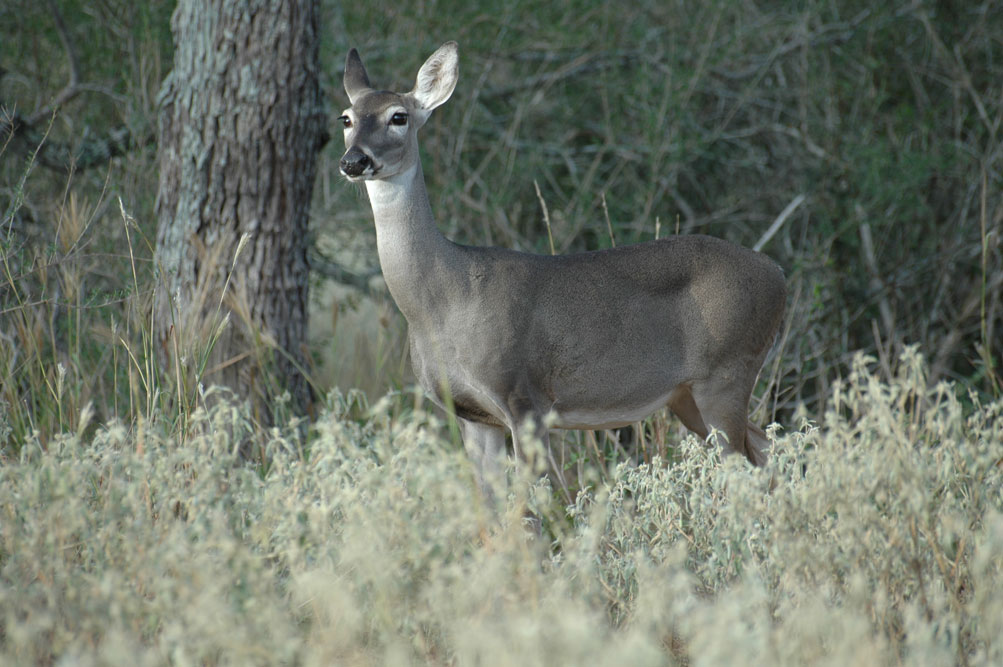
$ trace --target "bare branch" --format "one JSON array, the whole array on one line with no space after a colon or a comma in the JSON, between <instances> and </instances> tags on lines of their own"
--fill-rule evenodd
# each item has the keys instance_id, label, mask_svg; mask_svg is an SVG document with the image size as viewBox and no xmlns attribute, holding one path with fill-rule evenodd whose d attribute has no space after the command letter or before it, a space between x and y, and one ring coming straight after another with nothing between
<instances>
[{"instance_id":1,"label":"bare branch","mask_svg":"<svg viewBox=\"0 0 1003 667\"><path fill-rule=\"evenodd\" d=\"M156 139L151 132L137 140L126 126L109 129L103 137L87 137L79 146L75 147L67 143L46 139L47 132L42 132L31 122L15 112L7 114L0 115L0 137L10 137L19 150L28 153L34 152L38 163L47 168L64 173L93 167L105 164L113 158L123 155L136 146L153 144ZM4 107L1 100L0 107Z\"/></svg>"},{"instance_id":2,"label":"bare branch","mask_svg":"<svg viewBox=\"0 0 1003 667\"><path fill-rule=\"evenodd\" d=\"M621 52L585 53L580 55L556 70L533 76L513 84L485 91L481 97L485 99L493 99L501 97L506 97L520 91L539 87L548 88L563 80L593 72L619 66L624 66L640 58L643 54L633 51Z\"/></svg>"},{"instance_id":3,"label":"bare branch","mask_svg":"<svg viewBox=\"0 0 1003 667\"><path fill-rule=\"evenodd\" d=\"M48 0L47 5L52 13L61 42L65 50L70 70L69 81L65 87L58 93L50 103L37 110L28 116L27 121L29 125L33 125L49 116L58 108L78 95L83 89L80 83L80 74L79 61L76 50L62 16L54 0Z\"/></svg>"},{"instance_id":4,"label":"bare branch","mask_svg":"<svg viewBox=\"0 0 1003 667\"><path fill-rule=\"evenodd\" d=\"M371 284L371 279L381 273L379 267L368 269L360 273L352 271L322 255L318 250L312 249L308 255L310 269L315 272L338 283L358 289L367 294L373 294L374 290Z\"/></svg>"},{"instance_id":5,"label":"bare branch","mask_svg":"<svg viewBox=\"0 0 1003 667\"><path fill-rule=\"evenodd\" d=\"M806 200L806 194L799 194L790 202L778 216L768 230L766 231L755 245L753 249L759 252L765 245L776 233L795 210Z\"/></svg>"}]
</instances>

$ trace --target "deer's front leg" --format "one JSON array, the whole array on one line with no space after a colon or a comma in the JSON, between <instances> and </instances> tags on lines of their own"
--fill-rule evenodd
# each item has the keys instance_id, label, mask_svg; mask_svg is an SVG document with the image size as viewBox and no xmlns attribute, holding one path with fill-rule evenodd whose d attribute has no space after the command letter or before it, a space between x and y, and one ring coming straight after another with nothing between
<instances>
[{"instance_id":1,"label":"deer's front leg","mask_svg":"<svg viewBox=\"0 0 1003 667\"><path fill-rule=\"evenodd\" d=\"M465 449L474 466L476 481L487 502L497 510L499 502L503 502L506 496L507 486L505 476L506 454L506 431L504 427L490 425L458 418Z\"/></svg>"}]
</instances>

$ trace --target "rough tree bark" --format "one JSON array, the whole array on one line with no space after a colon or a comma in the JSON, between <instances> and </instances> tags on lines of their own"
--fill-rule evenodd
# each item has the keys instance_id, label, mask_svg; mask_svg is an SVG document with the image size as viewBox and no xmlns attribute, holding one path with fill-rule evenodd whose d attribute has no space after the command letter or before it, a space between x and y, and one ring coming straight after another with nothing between
<instances>
[{"instance_id":1,"label":"rough tree bark","mask_svg":"<svg viewBox=\"0 0 1003 667\"><path fill-rule=\"evenodd\" d=\"M168 371L191 393L195 383L228 385L242 398L251 398L259 417L268 422L271 402L280 391L288 390L300 411L308 406L311 394L303 374L308 296L307 227L317 154L327 138L325 110L319 83L317 0L180 0L171 21L175 45L173 66L160 91L158 231L156 257L164 291L154 304L155 323ZM250 235L238 256L237 247L243 234ZM229 323L219 335L219 321L228 315ZM219 336L209 353L208 341Z\"/></svg>"}]
</instances>

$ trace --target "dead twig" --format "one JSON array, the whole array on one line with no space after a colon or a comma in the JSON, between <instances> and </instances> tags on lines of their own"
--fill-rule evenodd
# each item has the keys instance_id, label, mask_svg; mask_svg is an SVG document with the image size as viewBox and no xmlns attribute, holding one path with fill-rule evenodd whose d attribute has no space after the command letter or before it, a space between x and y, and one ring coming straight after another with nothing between
<instances>
[{"instance_id":1,"label":"dead twig","mask_svg":"<svg viewBox=\"0 0 1003 667\"><path fill-rule=\"evenodd\" d=\"M309 253L308 261L311 271L315 272L340 284L352 287L371 295L374 291L370 280L381 273L379 268L371 268L361 272L351 271L340 264L325 257L315 250Z\"/></svg>"},{"instance_id":2,"label":"dead twig","mask_svg":"<svg viewBox=\"0 0 1003 667\"><path fill-rule=\"evenodd\" d=\"M548 209L538 184L536 180L534 180L534 185L537 197L540 203L545 223L547 228L549 244L551 255L555 255L556 253L553 238L550 218Z\"/></svg>"},{"instance_id":3,"label":"dead twig","mask_svg":"<svg viewBox=\"0 0 1003 667\"><path fill-rule=\"evenodd\" d=\"M62 16L54 0L48 0L47 4L55 22L59 37L65 51L70 71L68 83L53 99L50 103L38 109L28 116L27 123L33 125L48 117L61 106L75 97L83 90L80 81L80 73L79 62L76 50Z\"/></svg>"},{"instance_id":4,"label":"dead twig","mask_svg":"<svg viewBox=\"0 0 1003 667\"><path fill-rule=\"evenodd\" d=\"M896 336L895 319L887 295L887 287L879 272L873 242L870 225L866 222L861 222L859 229L859 233L861 240L862 253L865 265L870 275L870 285L873 292L877 295L879 311L884 326L889 338L889 348L894 343Z\"/></svg>"},{"instance_id":5,"label":"dead twig","mask_svg":"<svg viewBox=\"0 0 1003 667\"><path fill-rule=\"evenodd\" d=\"M152 132L140 141L136 141L128 127L112 128L102 137L86 137L77 148L69 144L45 139L49 131L42 132L37 127L43 123L51 125L51 121L60 108L83 92L98 92L117 99L124 99L106 86L82 82L78 54L68 29L56 2L47 0L47 5L53 17L61 43L65 52L69 69L69 79L65 86L46 104L25 116L15 112L5 113L0 119L0 137L5 137L5 143L15 139L22 140L22 151L34 152L39 165L64 173L101 165L137 146L152 144L155 140ZM0 79L9 71L0 68ZM6 106L0 100L0 107Z\"/></svg>"},{"instance_id":6,"label":"dead twig","mask_svg":"<svg viewBox=\"0 0 1003 667\"><path fill-rule=\"evenodd\" d=\"M482 100L489 100L509 96L523 90L539 88L549 88L561 81L593 72L629 64L642 56L639 52L617 52L615 53L585 53L578 56L562 67L556 70L533 76L528 77L516 83L485 91L481 95Z\"/></svg>"},{"instance_id":7,"label":"dead twig","mask_svg":"<svg viewBox=\"0 0 1003 667\"><path fill-rule=\"evenodd\" d=\"M758 252L762 249L783 225L795 210L806 200L806 194L799 194L788 204L754 246L753 249Z\"/></svg>"}]
</instances>

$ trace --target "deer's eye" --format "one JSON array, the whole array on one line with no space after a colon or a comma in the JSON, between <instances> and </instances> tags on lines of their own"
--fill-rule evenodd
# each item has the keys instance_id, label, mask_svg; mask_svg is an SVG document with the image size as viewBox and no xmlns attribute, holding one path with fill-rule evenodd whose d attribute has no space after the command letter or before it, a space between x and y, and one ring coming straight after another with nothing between
<instances>
[{"instance_id":1,"label":"deer's eye","mask_svg":"<svg viewBox=\"0 0 1003 667\"><path fill-rule=\"evenodd\" d=\"M391 117L390 121L392 125L402 126L407 124L408 118L408 114L404 112L395 112Z\"/></svg>"},{"instance_id":2,"label":"deer's eye","mask_svg":"<svg viewBox=\"0 0 1003 667\"><path fill-rule=\"evenodd\" d=\"M343 115L338 118L338 121L342 124L344 128L348 128L352 127L352 122L349 116Z\"/></svg>"}]
</instances>

